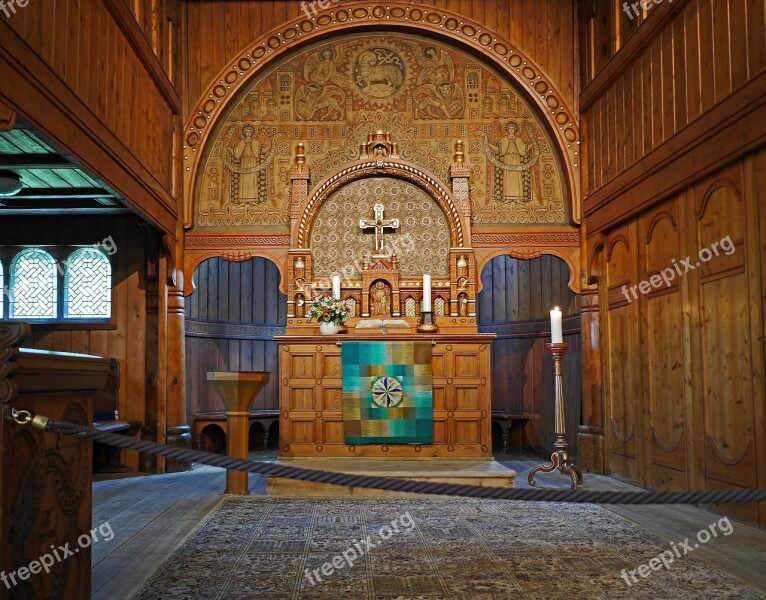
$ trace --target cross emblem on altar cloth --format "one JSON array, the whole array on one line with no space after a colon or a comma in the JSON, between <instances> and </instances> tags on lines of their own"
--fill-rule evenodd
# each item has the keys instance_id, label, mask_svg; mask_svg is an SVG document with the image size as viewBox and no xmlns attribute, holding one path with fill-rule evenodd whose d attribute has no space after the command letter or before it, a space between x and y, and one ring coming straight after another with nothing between
<instances>
[{"instance_id":1,"label":"cross emblem on altar cloth","mask_svg":"<svg viewBox=\"0 0 766 600\"><path fill-rule=\"evenodd\" d=\"M360 219L359 226L363 231L367 229L375 229L375 252L374 256L383 256L383 237L385 229L398 229L400 224L399 219L384 219L384 207L382 203L377 203L374 207L374 220Z\"/></svg>"}]
</instances>

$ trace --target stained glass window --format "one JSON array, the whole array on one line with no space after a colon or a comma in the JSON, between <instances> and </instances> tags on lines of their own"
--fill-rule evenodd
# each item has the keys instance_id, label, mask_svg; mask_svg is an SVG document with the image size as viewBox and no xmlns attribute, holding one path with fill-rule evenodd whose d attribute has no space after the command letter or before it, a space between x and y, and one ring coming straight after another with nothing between
<instances>
[{"instance_id":1,"label":"stained glass window","mask_svg":"<svg viewBox=\"0 0 766 600\"><path fill-rule=\"evenodd\" d=\"M111 318L111 265L106 255L95 248L81 248L72 253L66 262L64 281L64 318L73 319L82 319Z\"/></svg>"},{"instance_id":2,"label":"stained glass window","mask_svg":"<svg viewBox=\"0 0 766 600\"><path fill-rule=\"evenodd\" d=\"M56 263L50 254L40 249L32 248L20 252L13 260L10 267L9 300L9 317L19 319L55 319L57 315L57 284Z\"/></svg>"}]
</instances>

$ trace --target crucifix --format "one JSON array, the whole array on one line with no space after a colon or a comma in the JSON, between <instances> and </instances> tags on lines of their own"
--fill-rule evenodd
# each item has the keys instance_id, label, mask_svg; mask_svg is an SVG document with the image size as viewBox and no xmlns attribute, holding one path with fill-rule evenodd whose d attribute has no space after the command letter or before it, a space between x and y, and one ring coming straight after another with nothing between
<instances>
[{"instance_id":1,"label":"crucifix","mask_svg":"<svg viewBox=\"0 0 766 600\"><path fill-rule=\"evenodd\" d=\"M362 230L375 228L375 252L374 256L383 256L383 239L384 229L398 229L400 224L399 219L384 219L384 207L382 203L375 203L374 210L375 215L374 220L360 219L359 226Z\"/></svg>"}]
</instances>

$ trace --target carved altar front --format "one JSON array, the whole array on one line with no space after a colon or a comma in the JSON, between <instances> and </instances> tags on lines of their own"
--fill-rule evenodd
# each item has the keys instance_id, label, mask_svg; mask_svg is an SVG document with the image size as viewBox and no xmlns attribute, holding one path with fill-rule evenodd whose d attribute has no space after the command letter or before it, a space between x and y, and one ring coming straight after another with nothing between
<instances>
[{"instance_id":1,"label":"carved altar front","mask_svg":"<svg viewBox=\"0 0 766 600\"><path fill-rule=\"evenodd\" d=\"M426 445L371 444L354 446L345 444L343 430L341 345L344 340L381 340L380 335L356 334L332 336L300 335L275 336L279 347L280 398L280 457L287 457L387 457L410 458L446 457L451 458L491 458L491 345L495 334L439 334L426 337L433 340L432 358L433 380L433 443ZM388 334L384 339L392 341L411 340L419 334Z\"/></svg>"}]
</instances>

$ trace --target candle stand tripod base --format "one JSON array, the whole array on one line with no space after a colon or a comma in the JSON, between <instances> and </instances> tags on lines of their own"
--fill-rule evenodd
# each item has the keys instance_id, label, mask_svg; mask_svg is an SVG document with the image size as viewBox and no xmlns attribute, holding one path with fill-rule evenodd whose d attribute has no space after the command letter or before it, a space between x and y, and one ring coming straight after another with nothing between
<instances>
[{"instance_id":1,"label":"candle stand tripod base","mask_svg":"<svg viewBox=\"0 0 766 600\"><path fill-rule=\"evenodd\" d=\"M571 489L575 490L583 481L582 471L570 459L568 453L568 444L566 440L566 429L564 413L562 375L561 361L568 348L568 343L550 343L545 345L546 349L550 352L554 360L555 394L555 431L556 439L554 443L555 450L551 456L551 465L536 466L528 475L528 481L531 486L535 486L534 479L537 473L549 473L558 469L561 473L569 475L572 482Z\"/></svg>"}]
</instances>

